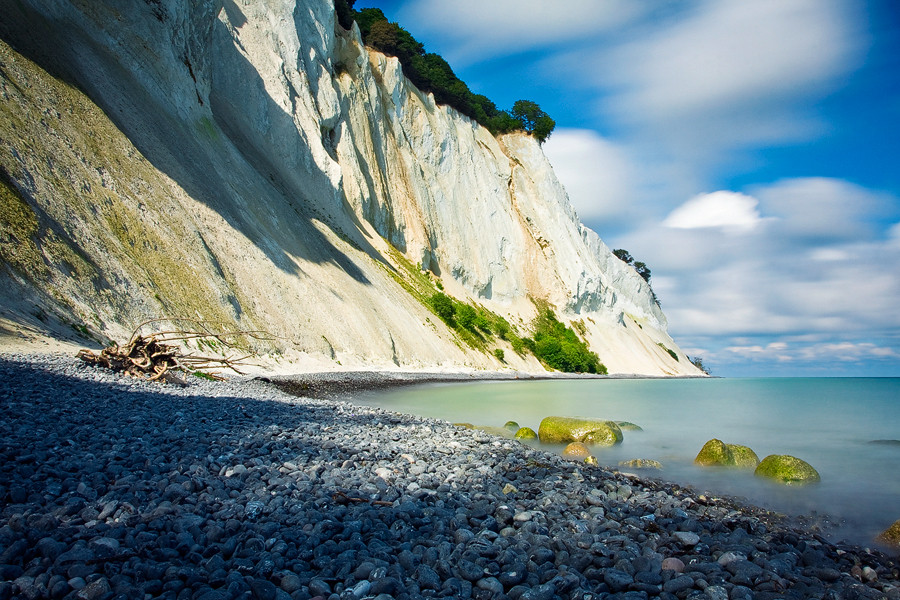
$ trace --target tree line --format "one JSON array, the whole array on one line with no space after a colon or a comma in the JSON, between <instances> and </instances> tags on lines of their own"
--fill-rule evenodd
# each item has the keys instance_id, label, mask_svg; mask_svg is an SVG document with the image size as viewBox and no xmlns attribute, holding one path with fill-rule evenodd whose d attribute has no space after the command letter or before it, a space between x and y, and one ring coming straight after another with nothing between
<instances>
[{"instance_id":1,"label":"tree line","mask_svg":"<svg viewBox=\"0 0 900 600\"><path fill-rule=\"evenodd\" d=\"M356 0L334 0L338 21L344 29L350 29L354 20L359 27L365 44L383 53L399 59L405 76L421 90L432 93L438 103L448 105L482 125L495 135L517 131L527 131L541 144L549 137L556 125L555 121L534 102L527 100L517 100L510 110L501 110L486 96L473 93L466 84L457 77L448 63L438 54L426 52L424 45L396 22L390 22L379 8L352 9Z\"/></svg>"}]
</instances>

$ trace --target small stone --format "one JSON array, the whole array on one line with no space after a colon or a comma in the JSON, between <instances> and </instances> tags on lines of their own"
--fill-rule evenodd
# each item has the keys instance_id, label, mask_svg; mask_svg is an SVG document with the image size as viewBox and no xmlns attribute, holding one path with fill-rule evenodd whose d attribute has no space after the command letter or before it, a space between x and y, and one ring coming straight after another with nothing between
<instances>
[{"instance_id":1,"label":"small stone","mask_svg":"<svg viewBox=\"0 0 900 600\"><path fill-rule=\"evenodd\" d=\"M72 589L77 591L83 589L87 585L85 580L80 577L76 577L68 579L67 583Z\"/></svg>"},{"instance_id":2,"label":"small stone","mask_svg":"<svg viewBox=\"0 0 900 600\"><path fill-rule=\"evenodd\" d=\"M106 578L101 578L85 585L81 590L79 590L76 596L79 600L97 600L105 596L112 591Z\"/></svg>"},{"instance_id":3,"label":"small stone","mask_svg":"<svg viewBox=\"0 0 900 600\"><path fill-rule=\"evenodd\" d=\"M678 593L691 588L694 586L694 582L693 578L687 575L681 575L668 581L663 584L663 591L668 593L677 595Z\"/></svg>"},{"instance_id":4,"label":"small stone","mask_svg":"<svg viewBox=\"0 0 900 600\"><path fill-rule=\"evenodd\" d=\"M862 567L862 576L865 581L869 582L873 582L878 579L877 572L869 566Z\"/></svg>"},{"instance_id":5,"label":"small stone","mask_svg":"<svg viewBox=\"0 0 900 600\"><path fill-rule=\"evenodd\" d=\"M510 483L508 483L502 488L502 493L506 495L518 492L518 490L515 486Z\"/></svg>"},{"instance_id":6,"label":"small stone","mask_svg":"<svg viewBox=\"0 0 900 600\"><path fill-rule=\"evenodd\" d=\"M477 588L488 591L496 596L502 594L504 590L503 584L495 577L487 577L479 580L476 584Z\"/></svg>"},{"instance_id":7,"label":"small stone","mask_svg":"<svg viewBox=\"0 0 900 600\"><path fill-rule=\"evenodd\" d=\"M634 578L626 572L619 569L610 568L604 571L603 577L605 582L613 593L617 593L624 590L634 582Z\"/></svg>"},{"instance_id":8,"label":"small stone","mask_svg":"<svg viewBox=\"0 0 900 600\"><path fill-rule=\"evenodd\" d=\"M517 513L512 517L515 522L521 523L529 521L533 518L534 514L532 511L524 511Z\"/></svg>"},{"instance_id":9,"label":"small stone","mask_svg":"<svg viewBox=\"0 0 900 600\"><path fill-rule=\"evenodd\" d=\"M734 562L738 561L747 560L747 557L743 554L731 551L729 551L722 554L717 560L718 564L724 567Z\"/></svg>"},{"instance_id":10,"label":"small stone","mask_svg":"<svg viewBox=\"0 0 900 600\"><path fill-rule=\"evenodd\" d=\"M520 598L520 600L551 600L555 597L556 591L554 586L550 584L542 584L533 587L528 591L523 594Z\"/></svg>"},{"instance_id":11,"label":"small stone","mask_svg":"<svg viewBox=\"0 0 900 600\"><path fill-rule=\"evenodd\" d=\"M280 578L279 587L288 594L290 594L302 588L302 581L295 573L286 573Z\"/></svg>"},{"instance_id":12,"label":"small stone","mask_svg":"<svg viewBox=\"0 0 900 600\"><path fill-rule=\"evenodd\" d=\"M704 591L707 597L711 600L728 600L728 593L727 589L721 586L708 586Z\"/></svg>"},{"instance_id":13,"label":"small stone","mask_svg":"<svg viewBox=\"0 0 900 600\"><path fill-rule=\"evenodd\" d=\"M359 582L353 587L351 591L354 598L358 600L362 598L368 594L371 588L371 584L368 580L364 580Z\"/></svg>"},{"instance_id":14,"label":"small stone","mask_svg":"<svg viewBox=\"0 0 900 600\"><path fill-rule=\"evenodd\" d=\"M690 532L684 532L679 531L672 533L672 537L679 541L682 545L690 547L697 545L700 541L700 537L696 533Z\"/></svg>"},{"instance_id":15,"label":"small stone","mask_svg":"<svg viewBox=\"0 0 900 600\"><path fill-rule=\"evenodd\" d=\"M313 596L318 596L329 597L332 591L330 585L322 579L314 578L308 584L309 593Z\"/></svg>"},{"instance_id":16,"label":"small stone","mask_svg":"<svg viewBox=\"0 0 900 600\"><path fill-rule=\"evenodd\" d=\"M440 578L432 568L425 564L418 566L416 578L422 589L440 590L441 582Z\"/></svg>"},{"instance_id":17,"label":"small stone","mask_svg":"<svg viewBox=\"0 0 900 600\"><path fill-rule=\"evenodd\" d=\"M662 570L666 570L673 571L679 573L684 572L685 564L681 560L675 557L668 557L662 561Z\"/></svg>"}]
</instances>

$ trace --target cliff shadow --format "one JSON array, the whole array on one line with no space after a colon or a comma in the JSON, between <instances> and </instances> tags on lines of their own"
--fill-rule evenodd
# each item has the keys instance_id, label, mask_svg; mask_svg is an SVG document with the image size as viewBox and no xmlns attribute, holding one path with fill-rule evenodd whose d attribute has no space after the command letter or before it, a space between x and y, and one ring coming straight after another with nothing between
<instances>
[{"instance_id":1,"label":"cliff shadow","mask_svg":"<svg viewBox=\"0 0 900 600\"><path fill-rule=\"evenodd\" d=\"M382 262L383 258L367 241L339 203L327 215L316 210L299 177L287 173L255 143L214 114L215 127L201 121L193 123L175 117L173 108L160 105L133 73L121 67L117 57L82 33L62 23L48 20L18 2L0 0L0 7L7 8L14 14L0 29L0 33L11 46L52 75L69 83L87 95L155 168L178 184L187 195L213 209L232 227L259 248L274 265L290 274L303 274L293 258L314 263L332 263L360 284L372 284L349 256L335 246L312 221L318 220L355 248ZM231 52L219 59L230 61L230 67L248 80L262 86L262 80L253 65L230 43ZM297 129L291 116L268 96L264 96L264 111L276 127ZM274 227L265 226L254 213L258 210L274 216ZM224 29L224 25L217 20L215 27ZM226 139L216 139L220 130ZM202 105L203 101L198 93L196 101Z\"/></svg>"}]
</instances>

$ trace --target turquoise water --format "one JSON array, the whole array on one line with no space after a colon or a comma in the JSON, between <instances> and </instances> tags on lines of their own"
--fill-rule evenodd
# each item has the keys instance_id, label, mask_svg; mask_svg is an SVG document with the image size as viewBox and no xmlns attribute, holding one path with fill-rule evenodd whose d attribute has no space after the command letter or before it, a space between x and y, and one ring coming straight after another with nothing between
<instances>
[{"instance_id":1,"label":"turquoise water","mask_svg":"<svg viewBox=\"0 0 900 600\"><path fill-rule=\"evenodd\" d=\"M900 517L900 444L872 444L872 440L900 440L900 378L773 378L751 379L569 380L432 385L361 396L356 402L401 412L485 426L502 426L508 419L537 430L541 419L548 415L592 417L631 421L643 427L643 432L625 431L622 445L593 451L602 465L613 465L630 458L653 458L664 464L664 471L643 471L647 475L694 486L699 492L742 497L757 505L792 514L826 513L843 522L831 537L866 544ZM821 484L789 488L753 476L752 472L695 467L692 461L705 442L712 438L749 446L762 458L770 454L790 454L810 462L822 476Z\"/></svg>"}]
</instances>

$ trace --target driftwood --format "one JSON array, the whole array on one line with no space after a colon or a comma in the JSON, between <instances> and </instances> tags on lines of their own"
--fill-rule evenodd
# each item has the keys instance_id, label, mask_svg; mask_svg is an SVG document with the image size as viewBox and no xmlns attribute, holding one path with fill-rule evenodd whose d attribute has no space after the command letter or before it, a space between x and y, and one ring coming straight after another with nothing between
<instances>
[{"instance_id":1,"label":"driftwood","mask_svg":"<svg viewBox=\"0 0 900 600\"><path fill-rule=\"evenodd\" d=\"M213 348L217 343L228 349L236 349L231 340L238 337L249 337L257 339L267 339L271 337L263 332L245 331L224 333L211 331L205 323L190 319L155 319L143 323L136 328L125 345L114 344L97 353L82 348L76 356L88 364L100 366L138 378L153 381L159 380L180 383L185 383L175 372L198 374L202 377L218 380L224 379L214 370L226 368L240 374L238 367L249 365L245 361L253 355L237 357L218 357L204 356L183 352L181 342L195 341L201 346L205 345ZM143 328L164 322L190 324L194 329L178 329L159 331L147 334L140 334Z\"/></svg>"}]
</instances>

